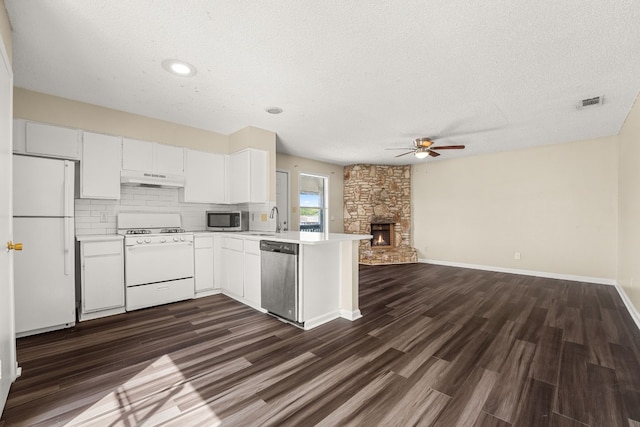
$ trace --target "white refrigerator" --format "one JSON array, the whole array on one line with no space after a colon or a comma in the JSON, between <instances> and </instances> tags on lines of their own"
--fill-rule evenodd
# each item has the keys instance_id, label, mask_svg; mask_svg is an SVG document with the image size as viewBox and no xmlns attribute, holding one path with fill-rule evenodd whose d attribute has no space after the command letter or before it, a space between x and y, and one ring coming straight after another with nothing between
<instances>
[{"instance_id":1,"label":"white refrigerator","mask_svg":"<svg viewBox=\"0 0 640 427\"><path fill-rule=\"evenodd\" d=\"M74 163L70 161L13 155L13 233L15 241L23 243L23 251L14 255L15 320L16 333L18 337L69 327L75 324L75 294L74 213Z\"/></svg>"}]
</instances>

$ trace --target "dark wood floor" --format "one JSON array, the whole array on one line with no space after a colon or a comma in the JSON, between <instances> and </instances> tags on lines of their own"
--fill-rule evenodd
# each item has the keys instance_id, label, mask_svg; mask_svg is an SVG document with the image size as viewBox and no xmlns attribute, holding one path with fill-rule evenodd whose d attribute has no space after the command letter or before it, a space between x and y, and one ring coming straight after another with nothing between
<instances>
[{"instance_id":1,"label":"dark wood floor","mask_svg":"<svg viewBox=\"0 0 640 427\"><path fill-rule=\"evenodd\" d=\"M79 324L76 328L18 340L18 358L24 374L13 386L0 425L152 426L342 425L391 426L420 425L447 426L640 426L640 334L613 287L430 265L361 267L361 309L365 317L355 322L339 320L305 332L246 307L222 295L163 306Z\"/></svg>"}]
</instances>

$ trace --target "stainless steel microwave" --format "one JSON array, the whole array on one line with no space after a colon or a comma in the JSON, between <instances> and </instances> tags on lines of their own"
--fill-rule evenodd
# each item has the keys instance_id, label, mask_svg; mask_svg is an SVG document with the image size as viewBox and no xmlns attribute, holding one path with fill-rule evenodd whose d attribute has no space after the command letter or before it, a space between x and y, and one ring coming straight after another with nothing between
<instances>
[{"instance_id":1,"label":"stainless steel microwave","mask_svg":"<svg viewBox=\"0 0 640 427\"><path fill-rule=\"evenodd\" d=\"M249 229L249 215L247 211L228 211L224 212L206 211L206 229L209 231L245 231Z\"/></svg>"}]
</instances>

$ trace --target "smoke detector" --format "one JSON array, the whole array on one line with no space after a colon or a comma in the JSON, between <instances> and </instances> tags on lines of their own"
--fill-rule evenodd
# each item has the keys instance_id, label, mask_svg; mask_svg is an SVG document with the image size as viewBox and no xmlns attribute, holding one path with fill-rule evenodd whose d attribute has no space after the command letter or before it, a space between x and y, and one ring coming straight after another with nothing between
<instances>
[{"instance_id":1,"label":"smoke detector","mask_svg":"<svg viewBox=\"0 0 640 427\"><path fill-rule=\"evenodd\" d=\"M604 96L603 95L595 97L583 99L576 104L576 108L579 109L590 108L603 105L604 100Z\"/></svg>"}]
</instances>

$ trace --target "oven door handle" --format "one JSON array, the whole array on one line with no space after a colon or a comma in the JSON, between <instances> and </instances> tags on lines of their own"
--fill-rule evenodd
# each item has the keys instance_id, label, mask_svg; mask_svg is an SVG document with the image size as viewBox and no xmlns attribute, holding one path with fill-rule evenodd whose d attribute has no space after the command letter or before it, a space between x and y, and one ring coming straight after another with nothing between
<instances>
[{"instance_id":1,"label":"oven door handle","mask_svg":"<svg viewBox=\"0 0 640 427\"><path fill-rule=\"evenodd\" d=\"M193 242L189 241L190 242L184 242L160 243L138 244L126 244L127 250L142 250L146 248L150 249L163 248L174 248L177 246L193 246Z\"/></svg>"}]
</instances>

